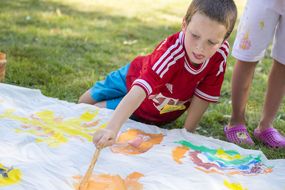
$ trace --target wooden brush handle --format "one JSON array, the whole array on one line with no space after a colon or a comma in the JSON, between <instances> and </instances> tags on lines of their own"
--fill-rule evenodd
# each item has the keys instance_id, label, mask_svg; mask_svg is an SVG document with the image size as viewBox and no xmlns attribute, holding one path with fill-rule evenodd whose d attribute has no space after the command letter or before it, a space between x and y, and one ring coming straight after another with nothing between
<instances>
[{"instance_id":1,"label":"wooden brush handle","mask_svg":"<svg viewBox=\"0 0 285 190\"><path fill-rule=\"evenodd\" d=\"M90 177L92 173L97 160L99 156L100 152L101 149L99 148L97 148L94 154L91 162L87 171L82 179L80 184L79 186L79 190L85 190L87 183L88 182Z\"/></svg>"}]
</instances>

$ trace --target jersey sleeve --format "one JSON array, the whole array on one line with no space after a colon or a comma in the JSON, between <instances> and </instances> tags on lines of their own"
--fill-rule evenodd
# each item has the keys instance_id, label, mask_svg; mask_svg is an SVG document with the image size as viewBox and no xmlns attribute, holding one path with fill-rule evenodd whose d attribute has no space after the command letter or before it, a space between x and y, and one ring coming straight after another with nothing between
<instances>
[{"instance_id":1,"label":"jersey sleeve","mask_svg":"<svg viewBox=\"0 0 285 190\"><path fill-rule=\"evenodd\" d=\"M224 42L224 43L221 47L216 53L216 55L214 55L213 60L211 60L212 58L209 60L214 61L213 66L210 71L208 75L199 83L195 90L195 95L204 100L210 102L218 102L223 81L224 81L224 76L226 68L226 63L227 57L229 53L229 46L228 42Z\"/></svg>"},{"instance_id":2,"label":"jersey sleeve","mask_svg":"<svg viewBox=\"0 0 285 190\"><path fill-rule=\"evenodd\" d=\"M181 41L181 35L174 39L172 38L168 38L159 44L155 50L152 53L142 60L142 67L140 75L133 83L132 86L137 85L143 88L147 95L148 96L152 94L158 94L160 87L164 86L170 79L176 75L178 68L177 63L179 59L183 58L185 54Z\"/></svg>"}]
</instances>

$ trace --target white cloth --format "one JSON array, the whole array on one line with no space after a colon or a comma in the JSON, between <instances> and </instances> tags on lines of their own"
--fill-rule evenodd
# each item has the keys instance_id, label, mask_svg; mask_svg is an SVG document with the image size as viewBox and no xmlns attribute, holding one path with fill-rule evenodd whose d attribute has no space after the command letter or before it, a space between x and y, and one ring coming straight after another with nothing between
<instances>
[{"instance_id":1,"label":"white cloth","mask_svg":"<svg viewBox=\"0 0 285 190\"><path fill-rule=\"evenodd\" d=\"M72 190L77 182L75 176L83 176L89 165L94 150L94 146L91 141L91 134L107 122L112 111L105 109L100 109L90 105L69 103L44 96L38 91L4 84L0 84L0 165L20 171L21 175L17 182L5 185L5 179L0 175L0 190ZM285 190L285 159L269 160L260 151L243 149L236 145L211 138L189 133L182 129L168 130L128 120L121 129L121 134L135 128L147 133L164 135L162 141L143 153L139 154L127 154L115 153L109 148L103 149L95 166L94 174L119 175L123 180L132 173L138 172L144 175L137 181L147 190L187 190L192 189L201 190L205 189L218 190L236 189L265 190ZM173 154L185 150L180 158L174 159ZM147 140L150 138L141 138Z\"/></svg>"}]
</instances>

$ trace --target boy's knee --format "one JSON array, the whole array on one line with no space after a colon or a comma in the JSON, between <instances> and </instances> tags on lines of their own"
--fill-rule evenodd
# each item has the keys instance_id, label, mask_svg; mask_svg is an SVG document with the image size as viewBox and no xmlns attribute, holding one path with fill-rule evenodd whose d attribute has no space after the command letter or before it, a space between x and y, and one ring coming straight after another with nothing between
<instances>
[{"instance_id":1,"label":"boy's knee","mask_svg":"<svg viewBox=\"0 0 285 190\"><path fill-rule=\"evenodd\" d=\"M78 103L86 103L84 100L84 96L82 95L81 95L78 100Z\"/></svg>"},{"instance_id":2,"label":"boy's knee","mask_svg":"<svg viewBox=\"0 0 285 190\"><path fill-rule=\"evenodd\" d=\"M87 103L85 99L84 95L81 95L78 100L78 103Z\"/></svg>"},{"instance_id":3,"label":"boy's knee","mask_svg":"<svg viewBox=\"0 0 285 190\"><path fill-rule=\"evenodd\" d=\"M89 91L88 91L86 92L82 95L79 97L78 102L79 103L94 104L97 102L92 99Z\"/></svg>"}]
</instances>

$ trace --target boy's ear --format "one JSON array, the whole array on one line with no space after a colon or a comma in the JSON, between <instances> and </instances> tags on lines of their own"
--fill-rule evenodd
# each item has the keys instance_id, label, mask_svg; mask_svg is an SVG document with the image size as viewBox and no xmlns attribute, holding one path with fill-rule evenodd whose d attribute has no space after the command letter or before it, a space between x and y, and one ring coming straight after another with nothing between
<instances>
[{"instance_id":1,"label":"boy's ear","mask_svg":"<svg viewBox=\"0 0 285 190\"><path fill-rule=\"evenodd\" d=\"M185 18L183 18L182 24L181 28L182 26L182 31L185 32L186 30L187 25L186 22Z\"/></svg>"}]
</instances>

